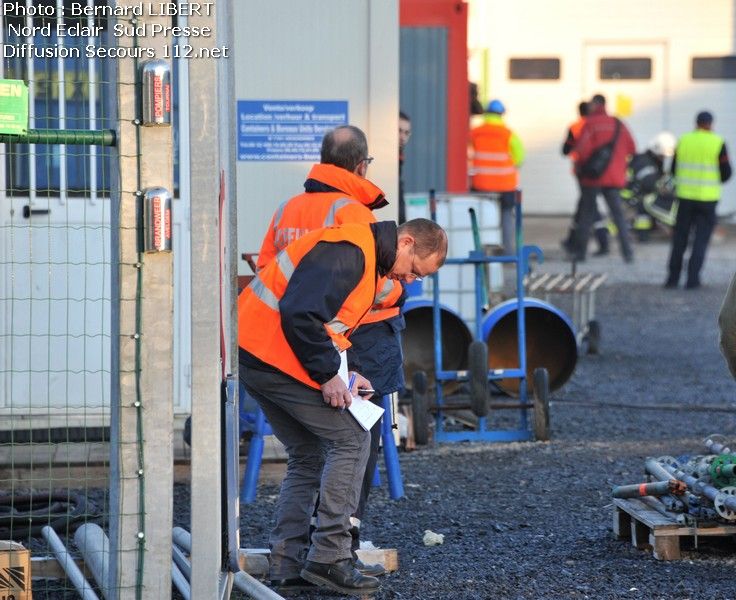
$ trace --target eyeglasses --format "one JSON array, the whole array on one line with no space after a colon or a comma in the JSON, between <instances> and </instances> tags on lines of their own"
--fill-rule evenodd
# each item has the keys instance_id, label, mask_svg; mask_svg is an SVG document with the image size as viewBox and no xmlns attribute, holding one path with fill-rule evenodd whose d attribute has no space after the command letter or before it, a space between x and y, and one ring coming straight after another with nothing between
<instances>
[{"instance_id":1,"label":"eyeglasses","mask_svg":"<svg viewBox=\"0 0 736 600\"><path fill-rule=\"evenodd\" d=\"M369 156L362 159L361 163L362 162L366 162L367 165L369 165L374 161L374 157Z\"/></svg>"}]
</instances>

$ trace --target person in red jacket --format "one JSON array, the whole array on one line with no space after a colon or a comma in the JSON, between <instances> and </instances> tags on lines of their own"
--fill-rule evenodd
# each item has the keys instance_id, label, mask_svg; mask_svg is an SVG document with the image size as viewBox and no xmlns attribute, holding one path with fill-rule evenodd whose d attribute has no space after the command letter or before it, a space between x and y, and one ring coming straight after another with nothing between
<instances>
[{"instance_id":1,"label":"person in red jacket","mask_svg":"<svg viewBox=\"0 0 736 600\"><path fill-rule=\"evenodd\" d=\"M570 158L573 165L573 173L577 154L574 149L583 127L589 111L589 102L581 102L578 106L579 118L569 126L562 148L562 154ZM598 249L593 256L603 256L609 253L609 234L607 224L607 218L601 215L596 203L596 218L594 224L594 236L598 244ZM580 196L578 200L572 223L567 236L561 243L564 250L569 253L574 252L573 244L580 217ZM575 178L580 192L580 179L576 174Z\"/></svg>"},{"instance_id":2,"label":"person in red jacket","mask_svg":"<svg viewBox=\"0 0 736 600\"><path fill-rule=\"evenodd\" d=\"M633 262L634 255L626 220L623 213L620 192L626 185L626 173L628 157L634 154L636 150L634 139L625 124L616 118L607 114L605 97L599 94L592 97L590 110L575 147L576 157L576 173L580 174L581 191L580 206L580 220L573 249L572 259L580 261L585 259L590 232L597 215L596 200L599 193L603 195L609 209L610 215L618 230L618 237L621 253L626 263ZM590 157L599 149L613 140L616 136L611 158L602 174L597 177L585 176L583 167Z\"/></svg>"}]
</instances>

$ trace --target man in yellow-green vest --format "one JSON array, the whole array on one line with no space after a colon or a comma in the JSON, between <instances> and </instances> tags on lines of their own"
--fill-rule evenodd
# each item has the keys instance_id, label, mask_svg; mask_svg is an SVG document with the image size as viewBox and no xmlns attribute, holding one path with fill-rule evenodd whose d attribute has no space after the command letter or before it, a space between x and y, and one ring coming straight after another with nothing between
<instances>
[{"instance_id":1,"label":"man in yellow-green vest","mask_svg":"<svg viewBox=\"0 0 736 600\"><path fill-rule=\"evenodd\" d=\"M711 236L716 223L716 207L721 195L721 184L727 181L732 173L725 142L722 137L712 132L713 115L707 111L701 111L696 118L696 129L680 137L672 166L676 187L675 192L679 205L672 240L668 269L668 277L665 283L665 288L674 288L678 286L684 256L691 230L695 231L687 269L686 289L695 289L701 286L700 273Z\"/></svg>"}]
</instances>

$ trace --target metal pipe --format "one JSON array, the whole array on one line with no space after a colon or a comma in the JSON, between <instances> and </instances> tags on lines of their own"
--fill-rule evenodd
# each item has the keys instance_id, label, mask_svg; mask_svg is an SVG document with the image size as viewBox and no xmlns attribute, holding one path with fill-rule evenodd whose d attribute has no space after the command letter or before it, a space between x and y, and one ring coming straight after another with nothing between
<instances>
[{"instance_id":1,"label":"metal pipe","mask_svg":"<svg viewBox=\"0 0 736 600\"><path fill-rule=\"evenodd\" d=\"M284 600L284 598L260 582L244 571L240 571L234 575L234 586L240 590L247 594L255 600Z\"/></svg>"},{"instance_id":2,"label":"metal pipe","mask_svg":"<svg viewBox=\"0 0 736 600\"><path fill-rule=\"evenodd\" d=\"M383 396L382 401L384 412L382 419L381 427L383 443L383 449L389 490L391 499L398 499L404 497L404 491L398 455L394 438L392 426L393 418L394 414L393 407L394 394Z\"/></svg>"},{"instance_id":3,"label":"metal pipe","mask_svg":"<svg viewBox=\"0 0 736 600\"><path fill-rule=\"evenodd\" d=\"M681 495L686 490L686 486L684 482L669 478L669 480L638 484L618 486L613 487L612 493L614 498L634 498L644 496L661 496L669 494Z\"/></svg>"},{"instance_id":4,"label":"metal pipe","mask_svg":"<svg viewBox=\"0 0 736 600\"><path fill-rule=\"evenodd\" d=\"M172 581L185 600L191 600L191 587L189 582L181 572L174 561L171 566Z\"/></svg>"},{"instance_id":5,"label":"metal pipe","mask_svg":"<svg viewBox=\"0 0 736 600\"><path fill-rule=\"evenodd\" d=\"M645 461L645 469L647 473L648 473L660 481L667 481L672 478L671 474L666 470L660 462L652 458L650 458Z\"/></svg>"},{"instance_id":6,"label":"metal pipe","mask_svg":"<svg viewBox=\"0 0 736 600\"><path fill-rule=\"evenodd\" d=\"M671 519L672 520L684 525L692 525L695 519L690 515L682 513L678 513L668 510L662 502L652 497L646 496L639 499L642 500L641 501L661 514Z\"/></svg>"},{"instance_id":7,"label":"metal pipe","mask_svg":"<svg viewBox=\"0 0 736 600\"><path fill-rule=\"evenodd\" d=\"M104 531L98 524L88 523L80 526L74 534L74 541L81 554L85 564L90 570L104 598L111 598L109 578L109 541Z\"/></svg>"},{"instance_id":8,"label":"metal pipe","mask_svg":"<svg viewBox=\"0 0 736 600\"><path fill-rule=\"evenodd\" d=\"M99 598L92 588L57 534L50 526L44 526L41 531L42 535L49 545L55 557L71 582L79 593L83 600L99 600Z\"/></svg>"},{"instance_id":9,"label":"metal pipe","mask_svg":"<svg viewBox=\"0 0 736 600\"><path fill-rule=\"evenodd\" d=\"M710 437L703 441L705 445L708 449L711 454L731 454L732 450L724 444Z\"/></svg>"},{"instance_id":10,"label":"metal pipe","mask_svg":"<svg viewBox=\"0 0 736 600\"><path fill-rule=\"evenodd\" d=\"M60 144L75 145L116 146L116 134L114 130L81 130L69 129L65 130L51 129L29 129L26 134L0 134L0 143L13 143L46 144L56 145Z\"/></svg>"},{"instance_id":11,"label":"metal pipe","mask_svg":"<svg viewBox=\"0 0 736 600\"><path fill-rule=\"evenodd\" d=\"M244 571L240 571L234 575L234 583L235 587L248 594L255 600L283 600L283 597L279 595ZM191 552L191 534L181 527L174 527L172 531L173 542L186 552Z\"/></svg>"},{"instance_id":12,"label":"metal pipe","mask_svg":"<svg viewBox=\"0 0 736 600\"><path fill-rule=\"evenodd\" d=\"M174 544L172 547L172 557L174 562L180 571L187 581L187 582L191 582L191 565L181 548Z\"/></svg>"},{"instance_id":13,"label":"metal pipe","mask_svg":"<svg viewBox=\"0 0 736 600\"><path fill-rule=\"evenodd\" d=\"M58 115L58 127L61 131L66 130L66 96L65 63L64 59L57 59L56 64L58 87L57 107ZM59 159L58 165L59 171L59 201L61 205L65 205L67 201L68 181L67 162L67 149L63 143L58 147ZM63 24L64 16L64 0L56 0L56 11L57 27ZM61 36L57 35L56 41L59 48L63 50L66 36Z\"/></svg>"},{"instance_id":14,"label":"metal pipe","mask_svg":"<svg viewBox=\"0 0 736 600\"><path fill-rule=\"evenodd\" d=\"M672 475L685 482L692 490L705 496L712 501L717 512L722 518L733 521L736 517L736 495L727 493L735 488L724 488L720 490L694 477L687 474L682 470L669 465L663 465Z\"/></svg>"},{"instance_id":15,"label":"metal pipe","mask_svg":"<svg viewBox=\"0 0 736 600\"><path fill-rule=\"evenodd\" d=\"M172 536L173 542L188 553L192 552L191 551L191 534L183 528L179 527L174 527L172 531Z\"/></svg>"}]
</instances>

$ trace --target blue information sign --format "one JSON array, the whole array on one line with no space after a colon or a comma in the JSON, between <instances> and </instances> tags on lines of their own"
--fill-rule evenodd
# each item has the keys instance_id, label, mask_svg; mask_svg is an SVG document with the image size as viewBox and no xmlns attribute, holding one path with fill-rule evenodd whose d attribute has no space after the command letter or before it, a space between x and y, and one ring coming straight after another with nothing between
<instances>
[{"instance_id":1,"label":"blue information sign","mask_svg":"<svg viewBox=\"0 0 736 600\"><path fill-rule=\"evenodd\" d=\"M238 161L319 161L321 141L325 133L331 129L348 123L348 101L319 101L239 100L237 104L238 114Z\"/></svg>"}]
</instances>

